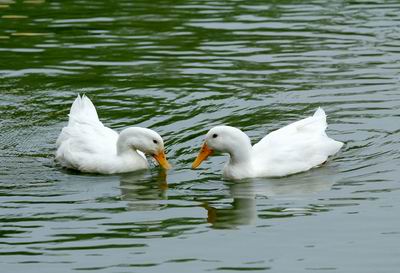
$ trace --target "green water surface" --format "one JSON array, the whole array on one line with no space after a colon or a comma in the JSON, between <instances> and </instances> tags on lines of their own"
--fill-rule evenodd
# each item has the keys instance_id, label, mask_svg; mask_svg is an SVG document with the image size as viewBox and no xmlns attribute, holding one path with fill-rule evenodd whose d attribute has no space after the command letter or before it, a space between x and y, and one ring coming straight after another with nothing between
<instances>
[{"instance_id":1,"label":"green water surface","mask_svg":"<svg viewBox=\"0 0 400 273\"><path fill-rule=\"evenodd\" d=\"M145 273L266 271L283 273L320 272L371 273L400 272L400 2L387 0L355 1L262 1L226 0L94 1L82 0L60 1L29 0L23 1L0 0L0 272L94 272L105 273L136 272ZM329 136L346 143L339 154L323 167L304 173L278 179L263 178L236 182L221 179L221 171L227 156L215 156L204 162L198 170L189 169L207 130L216 125L223 124L239 127L249 135L254 143L273 130L312 114L319 105L328 113ZM54 161L55 141L62 127L66 125L69 108L77 93L86 93L96 104L100 118L105 125L118 130L134 125L148 127L164 136L169 159L174 168L166 174L154 165L149 171L109 176L87 175L61 169Z\"/></svg>"}]
</instances>

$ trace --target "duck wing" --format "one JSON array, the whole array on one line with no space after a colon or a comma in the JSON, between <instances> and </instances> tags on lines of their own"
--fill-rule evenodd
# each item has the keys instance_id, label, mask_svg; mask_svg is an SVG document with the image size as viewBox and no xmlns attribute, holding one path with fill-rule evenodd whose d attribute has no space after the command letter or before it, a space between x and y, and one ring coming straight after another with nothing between
<instances>
[{"instance_id":1,"label":"duck wing","mask_svg":"<svg viewBox=\"0 0 400 273\"><path fill-rule=\"evenodd\" d=\"M81 97L78 95L71 107L69 115L69 121L67 126L63 128L57 140L56 145L58 146L56 157L62 164L65 161L79 161L79 158L86 158L91 155L116 155L116 144L118 137L118 133L111 129L104 126L99 119L95 107L91 101L84 95Z\"/></svg>"},{"instance_id":2,"label":"duck wing","mask_svg":"<svg viewBox=\"0 0 400 273\"><path fill-rule=\"evenodd\" d=\"M332 155L339 151L343 144L328 137L325 132L327 125L325 113L322 108L318 108L314 115L290 124L270 133L253 146L253 153L254 163L260 171L267 170L272 173L271 175L281 176L304 171L321 164L327 160L328 156Z\"/></svg>"}]
</instances>

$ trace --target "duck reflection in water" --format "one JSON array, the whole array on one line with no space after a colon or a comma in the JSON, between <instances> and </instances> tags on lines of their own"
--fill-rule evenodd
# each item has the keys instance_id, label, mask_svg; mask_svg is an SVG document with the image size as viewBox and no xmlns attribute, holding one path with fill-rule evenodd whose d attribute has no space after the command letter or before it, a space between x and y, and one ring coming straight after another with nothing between
<instances>
[{"instance_id":1,"label":"duck reflection in water","mask_svg":"<svg viewBox=\"0 0 400 273\"><path fill-rule=\"evenodd\" d=\"M308 172L281 178L271 178L249 179L237 181L226 181L225 183L229 188L230 194L233 199L228 207L223 207L207 203L202 206L207 210L207 221L212 224L212 228L231 229L243 225L255 225L258 218L270 218L287 216L289 211L303 208L291 207L291 203L295 207L293 200L306 200L312 195L325 191L329 191L338 178L333 169L328 166L325 168L315 169ZM265 211L257 211L257 198L268 199L272 201L264 201L265 204L271 203L268 207L267 211L272 212L265 215ZM304 210L308 210L312 203L304 206Z\"/></svg>"},{"instance_id":2,"label":"duck reflection in water","mask_svg":"<svg viewBox=\"0 0 400 273\"><path fill-rule=\"evenodd\" d=\"M125 201L129 201L127 209L132 210L142 211L159 210L167 205L156 201L167 199L167 191L168 187L167 180L167 174L165 170L161 169L155 169L150 173L147 171L124 174L120 175L120 180L121 200Z\"/></svg>"}]
</instances>

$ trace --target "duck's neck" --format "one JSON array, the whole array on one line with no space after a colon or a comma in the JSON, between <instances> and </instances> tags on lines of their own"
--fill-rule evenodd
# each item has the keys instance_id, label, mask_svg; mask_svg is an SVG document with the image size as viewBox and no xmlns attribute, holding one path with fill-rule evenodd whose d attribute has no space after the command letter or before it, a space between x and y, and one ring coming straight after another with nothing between
<instances>
[{"instance_id":1,"label":"duck's neck","mask_svg":"<svg viewBox=\"0 0 400 273\"><path fill-rule=\"evenodd\" d=\"M138 138L136 136L136 130L140 129L138 128L127 128L122 131L119 135L117 142L117 155L120 156L128 154L135 155L139 155L137 151L137 148L139 144Z\"/></svg>"},{"instance_id":2,"label":"duck's neck","mask_svg":"<svg viewBox=\"0 0 400 273\"><path fill-rule=\"evenodd\" d=\"M235 144L228 152L230 156L230 159L229 164L234 165L249 164L251 159L251 150L252 148L251 143L249 139L246 134L246 138L245 138L241 141Z\"/></svg>"}]
</instances>

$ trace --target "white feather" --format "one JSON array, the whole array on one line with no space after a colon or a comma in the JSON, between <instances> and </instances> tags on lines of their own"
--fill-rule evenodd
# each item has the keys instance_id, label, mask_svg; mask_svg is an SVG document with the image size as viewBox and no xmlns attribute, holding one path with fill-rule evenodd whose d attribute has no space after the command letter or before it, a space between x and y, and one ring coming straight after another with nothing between
<instances>
[{"instance_id":1,"label":"white feather","mask_svg":"<svg viewBox=\"0 0 400 273\"><path fill-rule=\"evenodd\" d=\"M68 125L62 129L56 143L57 146L56 159L63 167L74 169L84 172L99 173L116 173L133 171L139 169L144 169L148 167L147 160L143 153L139 150L127 149L128 151L122 155L118 155L117 150L117 142L119 138L119 134L115 131L109 128L105 127L99 119L95 107L88 97L84 96L77 96L70 109ZM156 132L143 128L135 128L148 133L152 137L161 138Z\"/></svg>"},{"instance_id":2,"label":"white feather","mask_svg":"<svg viewBox=\"0 0 400 273\"><path fill-rule=\"evenodd\" d=\"M314 115L290 124L270 133L263 138L256 144L253 147L248 136L238 129L233 127L225 126L218 126L211 129L207 134L206 139L206 144L212 149L230 154L230 159L224 169L224 175L230 178L239 179L249 177L275 177L284 176L305 171L318 166L327 161L328 157L338 152L344 143L332 139L327 136L325 132L327 126L325 113L322 108L318 108Z\"/></svg>"},{"instance_id":3,"label":"white feather","mask_svg":"<svg viewBox=\"0 0 400 273\"><path fill-rule=\"evenodd\" d=\"M257 158L253 161L255 169L262 175L273 176L282 176L309 170L327 161L328 157L338 152L344 143L328 138L325 132L327 126L325 113L322 108L318 108L313 116L298 121L270 133L259 142L253 146L253 158Z\"/></svg>"}]
</instances>

